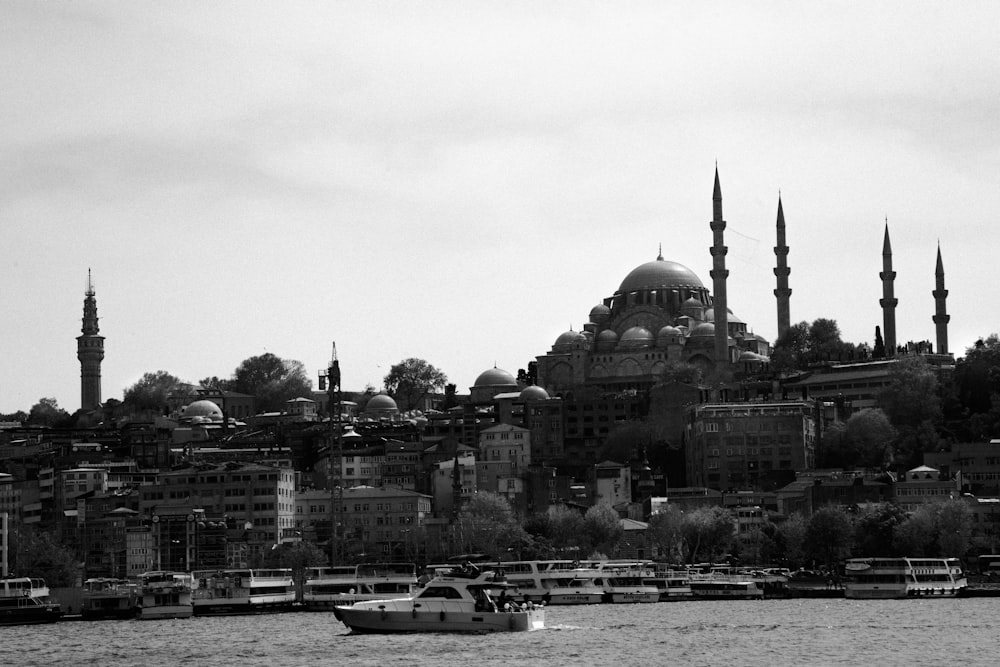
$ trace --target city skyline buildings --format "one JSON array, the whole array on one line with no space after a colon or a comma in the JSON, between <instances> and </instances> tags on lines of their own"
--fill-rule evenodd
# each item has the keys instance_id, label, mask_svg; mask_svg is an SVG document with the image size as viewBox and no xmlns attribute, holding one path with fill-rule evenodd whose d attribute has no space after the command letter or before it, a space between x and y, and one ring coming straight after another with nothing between
<instances>
[{"instance_id":1,"label":"city skyline buildings","mask_svg":"<svg viewBox=\"0 0 1000 667\"><path fill-rule=\"evenodd\" d=\"M347 2L334 9L308 3L285 9L240 8L238 38L229 4L169 11L153 5L12 3L0 8L12 35L0 47L7 61L25 63L5 73L4 171L0 183L0 218L8 240L0 303L8 323L0 372L0 411L26 410L45 395L71 411L78 407L79 367L69 359L69 337L79 319L81 277L90 265L101 288L101 333L110 338L102 368L103 398L117 397L145 372L163 369L191 382L210 375L227 376L247 357L267 352L302 361L313 375L327 364L329 340L338 340L346 387L378 386L391 365L408 356L424 357L463 390L493 364L514 372L543 351L623 275L658 252L707 277L713 265L706 233L706 181L717 158L725 184L727 299L758 334L775 341L774 213L779 187L786 223L793 322L836 319L846 341L871 343L881 322L878 248L887 216L892 238L897 340L934 340L935 244L939 238L947 272L950 351L957 355L994 330L1000 288L979 277L998 233L989 221L1000 203L998 138L991 129L998 110L998 65L988 18L999 10L989 5L901 13L884 8L850 7L832 19L815 9L690 8L676 13L651 5L624 10L471 6L459 13L434 4L411 9L405 25L381 9Z\"/></svg>"}]
</instances>

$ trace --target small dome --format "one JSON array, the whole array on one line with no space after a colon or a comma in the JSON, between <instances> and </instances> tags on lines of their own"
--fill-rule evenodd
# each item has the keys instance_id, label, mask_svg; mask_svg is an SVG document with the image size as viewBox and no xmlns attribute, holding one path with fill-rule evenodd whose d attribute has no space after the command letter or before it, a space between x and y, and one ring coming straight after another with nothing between
<instances>
[{"instance_id":1,"label":"small dome","mask_svg":"<svg viewBox=\"0 0 1000 667\"><path fill-rule=\"evenodd\" d=\"M657 334L657 338L662 338L672 336L681 336L682 332L676 327L670 325L666 325L659 330Z\"/></svg>"},{"instance_id":2,"label":"small dome","mask_svg":"<svg viewBox=\"0 0 1000 667\"><path fill-rule=\"evenodd\" d=\"M482 372L475 381L474 386L479 387L510 385L516 386L516 380L511 374L504 370L495 367Z\"/></svg>"},{"instance_id":3,"label":"small dome","mask_svg":"<svg viewBox=\"0 0 1000 667\"><path fill-rule=\"evenodd\" d=\"M715 329L714 324L707 322L696 325L690 330L690 338L703 337L714 337L715 333Z\"/></svg>"},{"instance_id":4,"label":"small dome","mask_svg":"<svg viewBox=\"0 0 1000 667\"><path fill-rule=\"evenodd\" d=\"M386 394L381 393L372 397L366 404L365 411L386 410L399 410L396 401L391 397Z\"/></svg>"},{"instance_id":5,"label":"small dome","mask_svg":"<svg viewBox=\"0 0 1000 667\"><path fill-rule=\"evenodd\" d=\"M653 342L654 338L651 332L646 328L639 326L635 326L625 331L622 335L620 341L620 346L628 348L636 348L647 347Z\"/></svg>"},{"instance_id":6,"label":"small dome","mask_svg":"<svg viewBox=\"0 0 1000 667\"><path fill-rule=\"evenodd\" d=\"M520 394L520 400L546 400L550 397L545 389L536 385L531 385L522 390Z\"/></svg>"},{"instance_id":7,"label":"small dome","mask_svg":"<svg viewBox=\"0 0 1000 667\"><path fill-rule=\"evenodd\" d=\"M209 421L222 421L223 417L222 412L218 405L210 400L199 400L193 402L186 407L183 412L183 419L193 419L198 418L199 422Z\"/></svg>"},{"instance_id":8,"label":"small dome","mask_svg":"<svg viewBox=\"0 0 1000 667\"><path fill-rule=\"evenodd\" d=\"M618 335L614 330L608 329L600 332L597 336L597 343L616 343L618 340Z\"/></svg>"},{"instance_id":9,"label":"small dome","mask_svg":"<svg viewBox=\"0 0 1000 667\"><path fill-rule=\"evenodd\" d=\"M603 304L598 304L591 309L589 316L590 321L599 324L606 322L610 316L611 312L609 307Z\"/></svg>"},{"instance_id":10,"label":"small dome","mask_svg":"<svg viewBox=\"0 0 1000 667\"><path fill-rule=\"evenodd\" d=\"M554 349L558 350L565 349L571 349L578 344L587 342L586 336L580 332L572 331L573 330L562 333L557 339L554 344Z\"/></svg>"}]
</instances>

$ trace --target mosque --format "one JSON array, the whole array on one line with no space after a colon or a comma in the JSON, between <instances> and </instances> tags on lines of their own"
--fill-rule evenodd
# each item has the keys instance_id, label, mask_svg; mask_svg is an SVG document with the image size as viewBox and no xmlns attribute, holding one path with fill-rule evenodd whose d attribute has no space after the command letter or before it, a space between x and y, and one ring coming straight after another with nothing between
<instances>
[{"instance_id":1,"label":"mosque","mask_svg":"<svg viewBox=\"0 0 1000 667\"><path fill-rule=\"evenodd\" d=\"M716 168L713 196L712 244L712 292L692 270L682 264L665 259L662 254L630 271L613 294L593 307L581 331L568 331L558 336L549 352L537 357L537 383L555 397L588 388L603 391L645 391L658 382L672 363L684 362L698 366L706 377L715 373L720 380L742 373L748 375L767 367L772 344L756 334L727 306L726 283L728 279L721 186ZM776 225L775 264L777 328L779 337L790 328L790 298L788 257L783 209L779 195ZM883 328L887 358L897 355L896 343L894 282L897 274L892 270L892 253L887 223L883 244L882 294ZM946 297L943 267L939 247L935 272L934 311L938 354L948 355Z\"/></svg>"},{"instance_id":2,"label":"mosque","mask_svg":"<svg viewBox=\"0 0 1000 667\"><path fill-rule=\"evenodd\" d=\"M559 336L548 353L537 357L538 384L554 395L587 386L608 390L646 390L660 379L671 363L685 362L698 366L706 375L715 370L731 370L737 365L762 367L768 363L771 347L768 341L749 330L747 325L727 306L724 231L721 188L716 170L713 198L713 218L710 224L714 236L712 277L714 296L696 274L686 266L663 258L662 249L656 259L640 265L628 274L614 293L593 307L581 331L567 331ZM789 290L787 286L788 269L783 264L788 251L784 244L784 220L779 199L778 290L779 303L784 304L784 331L787 327Z\"/></svg>"}]
</instances>

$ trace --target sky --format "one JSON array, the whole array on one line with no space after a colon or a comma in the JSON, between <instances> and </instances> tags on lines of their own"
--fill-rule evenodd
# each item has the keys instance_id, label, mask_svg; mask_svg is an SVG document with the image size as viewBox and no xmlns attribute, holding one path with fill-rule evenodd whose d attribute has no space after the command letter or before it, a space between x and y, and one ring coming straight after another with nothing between
<instances>
[{"instance_id":1,"label":"sky","mask_svg":"<svg viewBox=\"0 0 1000 667\"><path fill-rule=\"evenodd\" d=\"M117 398L146 372L165 370L186 381L230 376L243 359L268 352L304 363L314 382L336 343L346 390L380 387L392 364L416 356L440 368L464 393L480 373L495 366L513 373L549 350L560 332L582 329L593 306L613 294L629 271L658 254L691 268L710 288L712 187L717 164L723 193L730 307L754 332L773 342L777 336L773 247L779 190L788 229L792 322L835 319L846 341L872 343L880 309L883 232L888 222L892 243L898 341L934 340L934 268L939 243L947 276L950 350L960 356L978 338L1000 330L1000 281L991 277L1000 240L1000 4L993 2L188 2L7 0L0 4L0 313L0 413L27 410L43 396L72 412L81 405L77 349L88 268L92 272L105 348L102 398Z\"/></svg>"}]
</instances>

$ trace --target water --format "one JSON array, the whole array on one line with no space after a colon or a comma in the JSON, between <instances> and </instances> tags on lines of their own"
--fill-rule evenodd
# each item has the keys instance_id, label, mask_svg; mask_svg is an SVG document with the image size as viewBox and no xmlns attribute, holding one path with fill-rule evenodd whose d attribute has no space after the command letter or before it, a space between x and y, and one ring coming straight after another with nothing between
<instances>
[{"instance_id":1,"label":"water","mask_svg":"<svg viewBox=\"0 0 1000 667\"><path fill-rule=\"evenodd\" d=\"M22 666L64 664L141 667L179 664L196 666L401 665L405 666L547 664L556 666L627 665L878 665L994 665L1000 663L1000 642L994 621L1000 611L1000 597L951 600L903 600L869 601L800 599L796 600L679 602L654 604L549 607L546 631L475 636L441 634L380 636L352 635L329 612L157 621L64 622L53 625L0 628L0 665Z\"/></svg>"}]
</instances>

